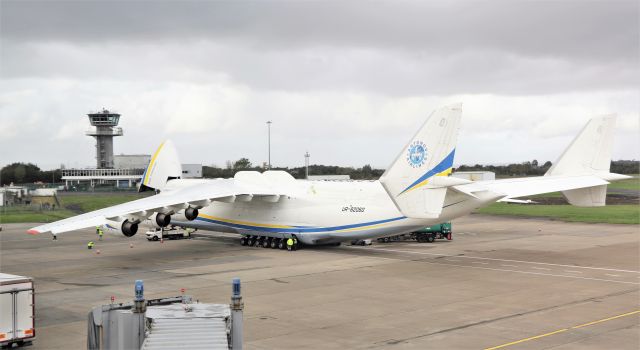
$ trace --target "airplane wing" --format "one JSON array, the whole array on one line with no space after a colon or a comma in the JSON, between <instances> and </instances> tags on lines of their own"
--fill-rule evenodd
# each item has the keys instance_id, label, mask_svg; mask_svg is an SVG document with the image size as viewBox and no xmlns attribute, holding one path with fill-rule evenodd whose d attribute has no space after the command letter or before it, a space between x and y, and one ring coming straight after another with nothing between
<instances>
[{"instance_id":1,"label":"airplane wing","mask_svg":"<svg viewBox=\"0 0 640 350\"><path fill-rule=\"evenodd\" d=\"M117 221L129 220L142 221L155 213L175 213L188 207L201 208L210 204L214 201L222 201L229 202L237 200L250 200L255 197L272 202L278 201L280 196L287 194L276 187L237 181L233 179L219 179L215 180L195 181L191 184L186 180L173 180L178 182L182 181L182 186L173 189L169 188L159 194L83 214L36 227L26 231L31 234L50 232L54 234L105 224L108 220Z\"/></svg>"}]
</instances>

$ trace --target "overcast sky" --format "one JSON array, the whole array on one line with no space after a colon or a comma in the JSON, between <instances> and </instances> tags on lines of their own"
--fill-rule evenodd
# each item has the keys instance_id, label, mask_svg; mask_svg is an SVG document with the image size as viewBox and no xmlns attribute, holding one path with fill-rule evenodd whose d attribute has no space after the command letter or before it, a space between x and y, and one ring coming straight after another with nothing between
<instances>
[{"instance_id":1,"label":"overcast sky","mask_svg":"<svg viewBox=\"0 0 640 350\"><path fill-rule=\"evenodd\" d=\"M246 157L258 165L267 160L267 120L272 120L272 165L297 166L304 164L303 154L309 150L313 164L386 167L434 108L458 101L463 103L462 125L455 164L520 162L525 160L554 161L591 116L618 113L614 159L640 159L640 10L638 1L445 1L439 2L387 1L163 1L0 1L0 166L16 161L37 163L41 168L94 166L95 141L83 133L90 128L86 112L107 108L120 112L124 136L115 139L115 153L150 154L164 138L175 142L183 162L224 165L226 161Z\"/></svg>"}]
</instances>

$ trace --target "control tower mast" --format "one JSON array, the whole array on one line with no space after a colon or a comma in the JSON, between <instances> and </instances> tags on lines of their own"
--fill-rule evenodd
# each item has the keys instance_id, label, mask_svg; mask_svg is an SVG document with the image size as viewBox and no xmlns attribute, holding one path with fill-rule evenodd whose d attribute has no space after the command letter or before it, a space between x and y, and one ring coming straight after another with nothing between
<instances>
[{"instance_id":1,"label":"control tower mast","mask_svg":"<svg viewBox=\"0 0 640 350\"><path fill-rule=\"evenodd\" d=\"M119 122L120 114L111 112L108 110L104 109L100 112L94 113L89 113L88 115L91 125L95 127L95 130L86 131L86 135L96 137L96 152L97 168L114 168L113 139L114 136L122 136L123 132L122 128L117 126Z\"/></svg>"}]
</instances>

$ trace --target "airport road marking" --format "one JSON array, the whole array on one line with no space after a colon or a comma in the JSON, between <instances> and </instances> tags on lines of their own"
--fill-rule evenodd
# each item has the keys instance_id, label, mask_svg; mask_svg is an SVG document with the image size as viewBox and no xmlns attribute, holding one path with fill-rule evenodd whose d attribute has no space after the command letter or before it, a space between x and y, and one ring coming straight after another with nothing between
<instances>
[{"instance_id":1,"label":"airport road marking","mask_svg":"<svg viewBox=\"0 0 640 350\"><path fill-rule=\"evenodd\" d=\"M534 267L536 266L530 268L540 270L545 270L549 271L551 269L546 268L538 267Z\"/></svg>"},{"instance_id":2,"label":"airport road marking","mask_svg":"<svg viewBox=\"0 0 640 350\"><path fill-rule=\"evenodd\" d=\"M582 324L568 328L561 329L543 334L523 339L500 345L493 347L487 348L484 350L493 350L502 348L541 338L568 331L573 329L577 329L608 321L620 318L629 316L640 313L640 309L635 311L626 313L602 319Z\"/></svg>"},{"instance_id":3,"label":"airport road marking","mask_svg":"<svg viewBox=\"0 0 640 350\"><path fill-rule=\"evenodd\" d=\"M460 260L450 259L444 259L447 261L456 262L460 262Z\"/></svg>"},{"instance_id":4,"label":"airport road marking","mask_svg":"<svg viewBox=\"0 0 640 350\"><path fill-rule=\"evenodd\" d=\"M518 267L517 265L505 264L501 264L501 266L506 267Z\"/></svg>"},{"instance_id":5,"label":"airport road marking","mask_svg":"<svg viewBox=\"0 0 640 350\"><path fill-rule=\"evenodd\" d=\"M499 271L519 273L526 274L548 276L559 277L588 280L600 281L616 283L627 284L640 285L640 282L623 281L617 280L598 278L587 277L571 275L567 275L547 273L540 272L526 271L510 269L505 269L495 268L476 266L466 265L447 263L440 263L433 261L428 261L422 260L420 261L429 264L439 265L446 266L452 266L466 268L481 269L495 271ZM345 246L344 248L351 249L365 249L367 248L362 248ZM376 249L383 251L396 251L398 250ZM402 259L391 259L393 260L400 260ZM385 259L390 259L392 258L382 258ZM500 260L498 259L490 259L493 260ZM441 255L440 253L435 255ZM448 254L443 256L449 256Z\"/></svg>"},{"instance_id":6,"label":"airport road marking","mask_svg":"<svg viewBox=\"0 0 640 350\"><path fill-rule=\"evenodd\" d=\"M482 264L486 265L490 264L486 262L473 261L470 263L478 264Z\"/></svg>"},{"instance_id":7,"label":"airport road marking","mask_svg":"<svg viewBox=\"0 0 640 350\"><path fill-rule=\"evenodd\" d=\"M620 275L614 274L605 274L605 275L613 277L620 277Z\"/></svg>"},{"instance_id":8,"label":"airport road marking","mask_svg":"<svg viewBox=\"0 0 640 350\"><path fill-rule=\"evenodd\" d=\"M571 273L582 273L581 271L569 270L564 270L564 272Z\"/></svg>"},{"instance_id":9,"label":"airport road marking","mask_svg":"<svg viewBox=\"0 0 640 350\"><path fill-rule=\"evenodd\" d=\"M606 268L598 267L594 267L571 265L549 263L526 261L515 260L509 259L500 259L494 258L478 257L458 255L453 255L433 253L422 252L403 250L390 249L384 248L372 247L372 249L386 251L405 253L438 256L459 258L476 259L486 260L507 262L524 263L541 265L552 266L556 266L574 268L610 271L635 273L640 274L640 271ZM344 246L345 248L356 249L360 248Z\"/></svg>"},{"instance_id":10,"label":"airport road marking","mask_svg":"<svg viewBox=\"0 0 640 350\"><path fill-rule=\"evenodd\" d=\"M513 345L545 337L563 332L570 330L566 328L555 331L539 335L527 338L512 342L500 345L495 347L487 348L484 350L493 350L502 348Z\"/></svg>"}]
</instances>

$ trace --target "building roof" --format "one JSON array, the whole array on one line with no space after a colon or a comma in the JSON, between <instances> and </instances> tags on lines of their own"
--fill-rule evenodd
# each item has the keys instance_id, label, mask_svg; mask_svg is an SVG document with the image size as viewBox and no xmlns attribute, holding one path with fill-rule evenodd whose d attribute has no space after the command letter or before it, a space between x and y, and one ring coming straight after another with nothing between
<instances>
[{"instance_id":1,"label":"building roof","mask_svg":"<svg viewBox=\"0 0 640 350\"><path fill-rule=\"evenodd\" d=\"M230 307L225 304L172 304L164 306L153 306L147 308L146 317L150 321L149 332L140 350L169 349L221 349L228 350L228 322L230 315Z\"/></svg>"}]
</instances>

